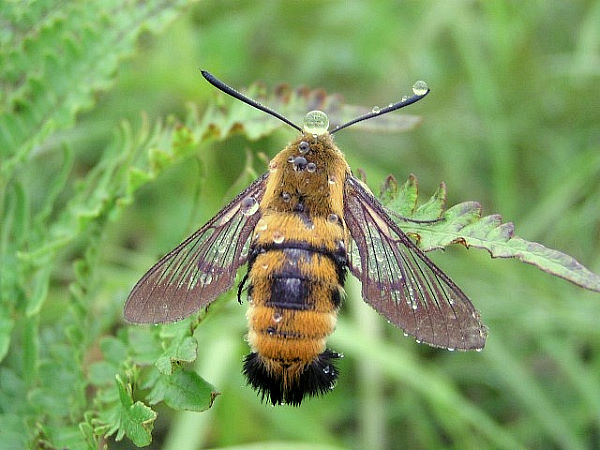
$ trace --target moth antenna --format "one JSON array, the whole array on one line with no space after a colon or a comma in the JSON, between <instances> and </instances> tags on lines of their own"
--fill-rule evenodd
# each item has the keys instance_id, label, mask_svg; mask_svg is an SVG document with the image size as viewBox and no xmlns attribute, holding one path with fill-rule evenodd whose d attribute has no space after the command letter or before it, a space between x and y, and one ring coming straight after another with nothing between
<instances>
[{"instance_id":1,"label":"moth antenna","mask_svg":"<svg viewBox=\"0 0 600 450\"><path fill-rule=\"evenodd\" d=\"M424 98L431 90L425 86L418 86L416 83L412 90L416 92L426 89L423 93L416 94L399 102L392 104L384 108L378 109L360 116L342 125L338 126L329 133L333 134L356 123L386 114L412 104Z\"/></svg>"},{"instance_id":2,"label":"moth antenna","mask_svg":"<svg viewBox=\"0 0 600 450\"><path fill-rule=\"evenodd\" d=\"M301 133L303 133L302 128L298 126L281 114L276 112L254 100L247 97L238 91L227 85L215 77L210 73L204 70L201 70L202 76L211 84L225 93L251 106L275 117L289 125L297 130Z\"/></svg>"}]
</instances>

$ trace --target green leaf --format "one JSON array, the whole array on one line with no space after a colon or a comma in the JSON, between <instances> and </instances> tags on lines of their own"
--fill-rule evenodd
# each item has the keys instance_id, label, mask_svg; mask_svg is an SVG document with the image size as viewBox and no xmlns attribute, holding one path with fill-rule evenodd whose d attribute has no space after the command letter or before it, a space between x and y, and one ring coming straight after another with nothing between
<instances>
[{"instance_id":1,"label":"green leaf","mask_svg":"<svg viewBox=\"0 0 600 450\"><path fill-rule=\"evenodd\" d=\"M121 340L111 336L105 337L100 341L100 347L104 356L105 360L117 366L125 361L128 355L128 348Z\"/></svg>"},{"instance_id":2,"label":"green leaf","mask_svg":"<svg viewBox=\"0 0 600 450\"><path fill-rule=\"evenodd\" d=\"M24 422L21 416L14 414L0 414L0 450L7 450L27 448L27 430Z\"/></svg>"},{"instance_id":3,"label":"green leaf","mask_svg":"<svg viewBox=\"0 0 600 450\"><path fill-rule=\"evenodd\" d=\"M182 362L190 363L196 360L197 356L197 340L192 335L192 329L190 326L190 319L182 322L164 327L161 333L164 340L165 349L163 353L157 360L155 364L160 372L167 375L171 373L174 364Z\"/></svg>"},{"instance_id":4,"label":"green leaf","mask_svg":"<svg viewBox=\"0 0 600 450\"><path fill-rule=\"evenodd\" d=\"M434 195L412 214L405 215L412 207L412 196L403 196L408 206L402 207L401 196L395 192L392 186L384 189L383 203L393 211L404 217L415 220L429 220L439 218L444 219L433 223L418 224L404 221L392 214L392 216L405 233L416 236L420 248L426 251L443 248L454 243L487 250L493 258L516 258L521 261L533 265L546 272L558 276L586 289L600 292L600 276L590 271L570 256L537 243L527 241L514 235L514 224L502 222L501 216L496 214L482 217L480 204L473 202L464 202L450 208L444 212L446 197L446 186L442 183ZM416 192L416 180L408 179L409 190Z\"/></svg>"},{"instance_id":5,"label":"green leaf","mask_svg":"<svg viewBox=\"0 0 600 450\"><path fill-rule=\"evenodd\" d=\"M2 361L6 355L8 351L11 339L11 336L14 325L14 321L11 317L0 315L0 361Z\"/></svg>"},{"instance_id":6,"label":"green leaf","mask_svg":"<svg viewBox=\"0 0 600 450\"><path fill-rule=\"evenodd\" d=\"M129 383L125 383L118 374L116 377L116 385L119 401L115 404L105 410L101 411L99 420L95 421L96 424L104 423L103 425L99 425L96 431L109 436L116 433L115 440L120 441L125 435L138 447L149 445L152 440L151 434L155 420L157 416L156 412L140 401L133 402L131 386Z\"/></svg>"},{"instance_id":7,"label":"green leaf","mask_svg":"<svg viewBox=\"0 0 600 450\"><path fill-rule=\"evenodd\" d=\"M47 15L41 14L25 36L13 35L11 41L6 43L11 52L0 52L3 61L15 75L13 82L3 83L3 107L0 114L0 154L4 160L1 170L2 175L10 173L15 166L25 160L33 148L41 143L51 132L72 125L76 113L93 105L95 92L110 85L121 60L130 54L135 48L137 38L143 29L158 29L174 18L173 12L185 5L185 1L164 2L156 0L144 2L100 2L72 3L56 6L57 11L49 10ZM22 10L21 4L9 3L2 6Z\"/></svg>"},{"instance_id":8,"label":"green leaf","mask_svg":"<svg viewBox=\"0 0 600 450\"><path fill-rule=\"evenodd\" d=\"M135 363L141 365L149 365L154 363L161 355L160 340L157 334L153 330L146 327L128 327L127 332L127 340L129 348L132 353L132 358Z\"/></svg>"},{"instance_id":9,"label":"green leaf","mask_svg":"<svg viewBox=\"0 0 600 450\"><path fill-rule=\"evenodd\" d=\"M150 404L155 404L162 401L172 408L179 410L204 411L210 408L219 392L210 384L203 379L195 371L188 371L177 365L170 375L160 374L147 397Z\"/></svg>"},{"instance_id":10,"label":"green leaf","mask_svg":"<svg viewBox=\"0 0 600 450\"><path fill-rule=\"evenodd\" d=\"M47 296L48 292L51 270L51 265L44 265L36 275L33 282L33 291L31 295L28 299L25 313L26 313L27 318L38 314Z\"/></svg>"},{"instance_id":11,"label":"green leaf","mask_svg":"<svg viewBox=\"0 0 600 450\"><path fill-rule=\"evenodd\" d=\"M402 216L407 217L415 212L418 195L418 180L414 174L410 174L408 179L401 188L398 187L398 183L396 179L393 175L389 175L384 182L380 191L380 197L383 203L387 205L389 209L394 211Z\"/></svg>"}]
</instances>

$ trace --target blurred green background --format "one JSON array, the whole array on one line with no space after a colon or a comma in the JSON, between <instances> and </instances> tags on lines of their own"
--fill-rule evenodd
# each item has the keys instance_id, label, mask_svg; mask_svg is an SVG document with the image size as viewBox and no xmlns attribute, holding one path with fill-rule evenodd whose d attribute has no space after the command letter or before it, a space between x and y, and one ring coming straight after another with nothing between
<instances>
[{"instance_id":1,"label":"blurred green background","mask_svg":"<svg viewBox=\"0 0 600 450\"><path fill-rule=\"evenodd\" d=\"M204 1L180 9L160 33L141 33L134 52L118 64L114 82L101 89L71 128L54 135L45 152L60 151L61 142L68 142L75 154L73 177L84 177L123 120L139 130L143 112L151 122L172 115L183 118L188 101L202 108L218 94L198 74L201 67L239 89L261 80L269 89L282 82L341 93L349 104L369 106L386 105L409 93L415 79L427 80L432 94L406 112L423 116L422 126L406 134L377 134L348 129L335 137L353 169L363 168L374 191L390 172L403 182L411 172L417 175L422 199L428 198L442 180L448 184L449 205L468 200L480 201L486 214L497 213L515 224L517 235L570 254L598 274L600 267L600 1L477 2L440 0L436 2ZM297 448L301 442L313 448L600 448L600 297L515 260L491 260L487 252L455 246L432 257L471 297L489 328L488 344L482 353L452 353L416 344L364 305L355 279L347 283L348 296L329 347L345 354L337 387L325 397L306 401L301 408L263 406L240 374L242 356L247 353L244 309L228 293L195 332L200 345L197 372L223 393L207 413L177 412L159 406L152 448L185 449L228 446L251 448ZM257 174L266 168L258 153L273 157L296 133L290 128L252 142L240 135L203 145L139 190L133 203L112 220L102 239L91 314L102 311L104 336L126 326L118 316L130 288L151 264L214 214L242 187L237 183L251 153ZM42 330L60 317L67 301L66 283L72 278L70 262L77 244L62 254L62 265L53 271L49 297L41 312ZM45 153L33 154L29 164L43 166ZM130 447L128 440L110 446Z\"/></svg>"}]
</instances>

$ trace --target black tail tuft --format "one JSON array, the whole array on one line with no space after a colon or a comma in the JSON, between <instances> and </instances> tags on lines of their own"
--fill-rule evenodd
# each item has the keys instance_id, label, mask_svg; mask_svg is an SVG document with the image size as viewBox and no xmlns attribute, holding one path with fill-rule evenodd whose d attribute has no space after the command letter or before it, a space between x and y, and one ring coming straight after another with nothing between
<instances>
[{"instance_id":1,"label":"black tail tuft","mask_svg":"<svg viewBox=\"0 0 600 450\"><path fill-rule=\"evenodd\" d=\"M268 370L261 357L256 353L252 353L246 356L244 362L243 373L247 378L250 385L260 394L263 401L271 402L273 405L288 404L299 406L305 396L316 396L330 391L334 386L339 373L334 364L334 360L340 358L340 354L327 349L316 358L313 362L306 366L300 375L288 382L288 386L284 386L284 379L287 368L282 367L278 370Z\"/></svg>"}]
</instances>

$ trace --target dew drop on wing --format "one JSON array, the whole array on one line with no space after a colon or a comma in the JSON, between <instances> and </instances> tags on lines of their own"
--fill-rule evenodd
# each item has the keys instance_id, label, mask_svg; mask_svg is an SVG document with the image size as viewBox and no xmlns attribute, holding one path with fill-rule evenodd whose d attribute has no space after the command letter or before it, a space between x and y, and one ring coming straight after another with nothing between
<instances>
[{"instance_id":1,"label":"dew drop on wing","mask_svg":"<svg viewBox=\"0 0 600 450\"><path fill-rule=\"evenodd\" d=\"M311 162L307 164L306 167L307 172L312 173L314 173L316 170L316 164L312 162Z\"/></svg>"},{"instance_id":2,"label":"dew drop on wing","mask_svg":"<svg viewBox=\"0 0 600 450\"><path fill-rule=\"evenodd\" d=\"M327 220L328 222L333 223L337 223L338 221L338 216L335 214L332 213L328 215Z\"/></svg>"},{"instance_id":3,"label":"dew drop on wing","mask_svg":"<svg viewBox=\"0 0 600 450\"><path fill-rule=\"evenodd\" d=\"M250 216L254 214L258 211L259 207L259 203L257 201L254 197L247 197L242 200L241 205L241 210L242 214L246 216Z\"/></svg>"}]
</instances>

